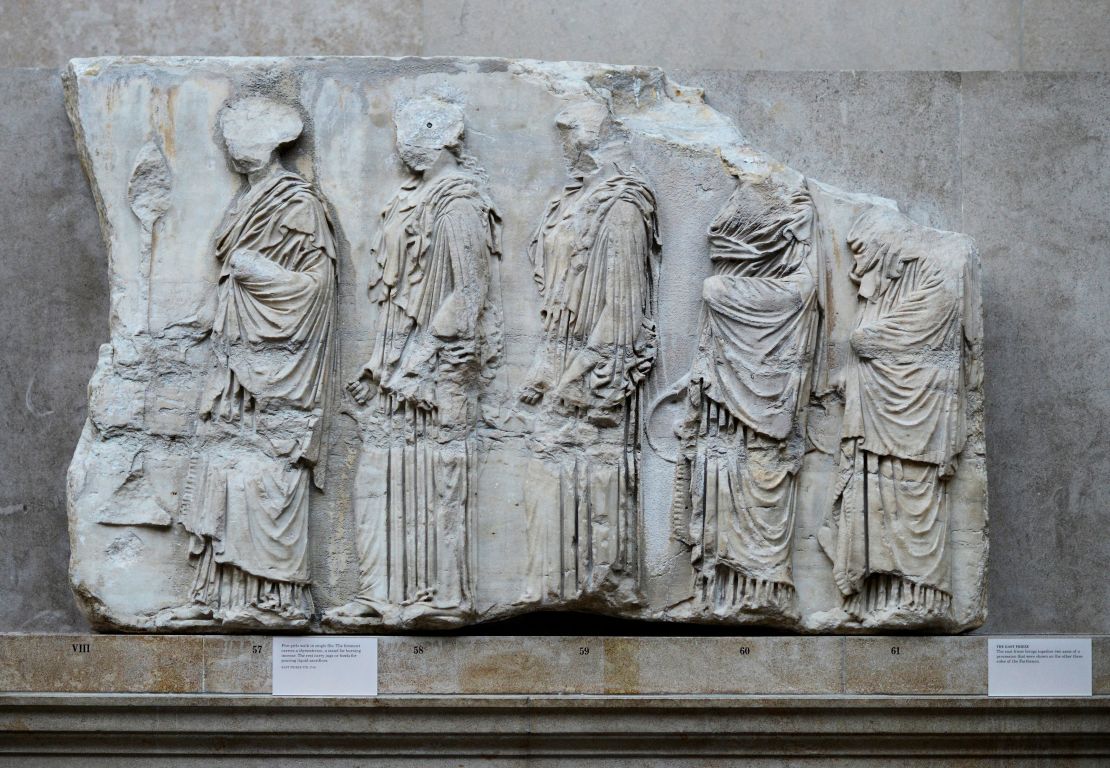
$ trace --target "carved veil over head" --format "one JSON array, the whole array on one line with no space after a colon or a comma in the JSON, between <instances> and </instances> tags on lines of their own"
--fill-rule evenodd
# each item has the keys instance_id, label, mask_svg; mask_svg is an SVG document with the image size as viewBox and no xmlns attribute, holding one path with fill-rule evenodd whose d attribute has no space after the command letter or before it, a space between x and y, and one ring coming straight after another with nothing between
<instances>
[{"instance_id":1,"label":"carved veil over head","mask_svg":"<svg viewBox=\"0 0 1110 768\"><path fill-rule=\"evenodd\" d=\"M695 571L695 602L703 612L725 616L748 612L795 619L792 549L797 499L796 479L804 454L805 411L820 319L818 283L822 270L815 245L816 215L812 199L805 187L789 188L768 178L744 178L708 230L713 273L702 286L703 311L698 352L689 375L677 385L687 401L686 414L677 426L681 449L676 468L672 513L677 537L689 546Z\"/></svg>"},{"instance_id":2,"label":"carved veil over head","mask_svg":"<svg viewBox=\"0 0 1110 768\"><path fill-rule=\"evenodd\" d=\"M951 515L948 485L967 441L968 389L979 386L977 361L981 346L980 311L972 274L975 251L967 238L920 227L895 210L874 207L858 217L847 237L854 259L850 277L858 287L859 309L850 340L852 352L847 371L839 474L832 513L821 533L821 543L833 561L834 576L848 614L868 627L895 619L916 624L950 620L953 587L948 539Z\"/></svg>"}]
</instances>

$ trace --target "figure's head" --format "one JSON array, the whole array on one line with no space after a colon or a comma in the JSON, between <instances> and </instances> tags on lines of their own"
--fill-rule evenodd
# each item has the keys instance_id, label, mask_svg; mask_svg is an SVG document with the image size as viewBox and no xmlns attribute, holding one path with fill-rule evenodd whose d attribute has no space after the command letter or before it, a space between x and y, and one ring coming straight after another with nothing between
<instances>
[{"instance_id":1,"label":"figure's head","mask_svg":"<svg viewBox=\"0 0 1110 768\"><path fill-rule=\"evenodd\" d=\"M561 131L565 156L570 166L574 167L583 154L598 149L603 142L610 120L610 112L605 104L594 101L579 101L571 104L558 113L555 120L556 125Z\"/></svg>"},{"instance_id":2,"label":"figure's head","mask_svg":"<svg viewBox=\"0 0 1110 768\"><path fill-rule=\"evenodd\" d=\"M875 205L870 207L858 216L851 226L847 236L847 244L854 255L857 264L874 260L876 253L881 250L900 247L903 236L907 228L907 218L897 210L885 206Z\"/></svg>"},{"instance_id":3,"label":"figure's head","mask_svg":"<svg viewBox=\"0 0 1110 768\"><path fill-rule=\"evenodd\" d=\"M857 217L848 232L847 243L853 255L854 260L851 276L860 285L859 292L866 299L882 293L890 282L901 276L904 263L916 257L907 246L907 239L913 226L909 219L897 210L884 206L875 205L870 207Z\"/></svg>"},{"instance_id":4,"label":"figure's head","mask_svg":"<svg viewBox=\"0 0 1110 768\"><path fill-rule=\"evenodd\" d=\"M248 97L233 102L222 110L219 121L223 138L233 165L238 172L246 174L262 169L271 162L278 147L297 139L303 131L303 122L297 110L290 106L264 97Z\"/></svg>"},{"instance_id":5,"label":"figure's head","mask_svg":"<svg viewBox=\"0 0 1110 768\"><path fill-rule=\"evenodd\" d=\"M769 176L749 176L740 177L740 183L722 213L726 215L718 219L713 226L721 226L746 237L769 231L777 232L779 237L787 241L809 242L812 236L814 209L812 198L804 187L787 185Z\"/></svg>"},{"instance_id":6,"label":"figure's head","mask_svg":"<svg viewBox=\"0 0 1110 768\"><path fill-rule=\"evenodd\" d=\"M398 150L404 163L414 172L421 173L434 165L444 150L452 151L460 146L464 132L464 114L462 106L455 100L439 95L430 94L405 101L397 107L394 113L394 120Z\"/></svg>"}]
</instances>

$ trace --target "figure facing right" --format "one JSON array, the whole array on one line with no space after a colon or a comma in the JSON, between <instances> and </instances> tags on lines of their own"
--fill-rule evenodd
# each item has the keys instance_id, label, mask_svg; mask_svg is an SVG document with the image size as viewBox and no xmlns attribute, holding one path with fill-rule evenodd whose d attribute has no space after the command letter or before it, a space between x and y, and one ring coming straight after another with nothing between
<instances>
[{"instance_id":1,"label":"figure facing right","mask_svg":"<svg viewBox=\"0 0 1110 768\"><path fill-rule=\"evenodd\" d=\"M974 244L966 237L922 227L895 210L875 206L857 217L846 238L854 259L850 277L858 287L857 321L851 335L844 387L845 402L840 444L840 464L829 515L817 538L832 562L834 579L842 595L844 612L864 627L897 625L904 628L947 623L951 619L952 591L947 541L950 524L948 489L967 439L967 393L980 385L982 337L978 293L970 274L976 263Z\"/></svg>"}]
</instances>

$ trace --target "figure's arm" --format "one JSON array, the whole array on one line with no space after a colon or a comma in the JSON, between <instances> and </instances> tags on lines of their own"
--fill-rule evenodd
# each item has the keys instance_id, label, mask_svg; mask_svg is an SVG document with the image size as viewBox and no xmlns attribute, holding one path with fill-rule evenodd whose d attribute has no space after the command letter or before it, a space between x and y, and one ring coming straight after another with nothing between
<instances>
[{"instance_id":1,"label":"figure's arm","mask_svg":"<svg viewBox=\"0 0 1110 768\"><path fill-rule=\"evenodd\" d=\"M944 319L952 313L958 300L958 288L937 271L926 275L920 285L903 297L901 301L882 317L857 326L850 335L851 346L858 356L865 359L911 351L938 339L931 338L937 331L942 329Z\"/></svg>"},{"instance_id":2,"label":"figure's arm","mask_svg":"<svg viewBox=\"0 0 1110 768\"><path fill-rule=\"evenodd\" d=\"M702 286L702 298L707 308L715 312L727 315L742 314L777 313L793 311L814 291L814 281L807 267L803 265L791 275L777 278L755 277L746 277L731 275L713 275L705 279Z\"/></svg>"},{"instance_id":3,"label":"figure's arm","mask_svg":"<svg viewBox=\"0 0 1110 768\"><path fill-rule=\"evenodd\" d=\"M633 203L621 201L614 204L608 214L600 237L605 237L605 294L594 299L603 301L604 305L589 336L588 347L598 353L634 346L640 329L650 310L650 244L642 212Z\"/></svg>"},{"instance_id":4,"label":"figure's arm","mask_svg":"<svg viewBox=\"0 0 1110 768\"><path fill-rule=\"evenodd\" d=\"M281 238L261 253L255 250L237 249L227 258L224 287L231 295L237 312L250 317L251 335L255 340L273 343L317 343L312 334L317 325L313 321L320 313L333 311L336 287L335 269L330 231L325 229L315 234L306 233L301 229L286 226L287 219L283 216L276 224L281 228ZM296 268L292 269L276 263L277 259Z\"/></svg>"},{"instance_id":5,"label":"figure's arm","mask_svg":"<svg viewBox=\"0 0 1110 768\"><path fill-rule=\"evenodd\" d=\"M230 272L238 283L249 289L254 288L272 287L283 284L287 287L297 287L307 285L315 281L310 273L288 270L267 258L258 251L247 249L238 249L232 253L229 262Z\"/></svg>"},{"instance_id":6,"label":"figure's arm","mask_svg":"<svg viewBox=\"0 0 1110 768\"><path fill-rule=\"evenodd\" d=\"M283 247L287 250L301 251L302 255L298 260L305 267L298 270L286 269L255 250L239 249L232 253L228 264L231 274L240 287L268 302L297 298L319 287L324 277L331 276L331 270L327 269L328 256L325 252L325 243L330 242L331 232L322 231L327 228L326 219L318 202L308 199L300 199L281 212L277 225L284 235ZM314 251L319 251L315 258L310 257Z\"/></svg>"},{"instance_id":7,"label":"figure's arm","mask_svg":"<svg viewBox=\"0 0 1110 768\"><path fill-rule=\"evenodd\" d=\"M482 220L480 208L469 201L460 201L437 219L432 236L433 260L439 263L450 263L452 275L452 288L436 311L431 323L431 332L441 340L472 339L476 336L479 316L486 299L489 277L489 255L488 228Z\"/></svg>"},{"instance_id":8,"label":"figure's arm","mask_svg":"<svg viewBox=\"0 0 1110 768\"><path fill-rule=\"evenodd\" d=\"M979 291L978 271L978 253L973 244L969 250L963 273L963 298L964 302L963 323L965 362L965 381L968 387L973 389L981 386L983 382L983 332L981 299Z\"/></svg>"}]
</instances>

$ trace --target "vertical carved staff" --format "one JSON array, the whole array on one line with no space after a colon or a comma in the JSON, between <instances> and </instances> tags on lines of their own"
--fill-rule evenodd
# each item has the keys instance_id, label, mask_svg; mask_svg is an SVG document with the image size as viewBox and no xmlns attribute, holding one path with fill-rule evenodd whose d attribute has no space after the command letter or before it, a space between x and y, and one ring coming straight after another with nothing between
<instances>
[{"instance_id":1,"label":"vertical carved staff","mask_svg":"<svg viewBox=\"0 0 1110 768\"><path fill-rule=\"evenodd\" d=\"M152 139L140 149L128 185L128 198L131 209L142 225L140 260L140 302L137 310L140 314L135 331L137 335L144 333L150 334L151 316L152 270L155 240L155 226L170 207L172 176L167 159L158 143Z\"/></svg>"},{"instance_id":2,"label":"vertical carved staff","mask_svg":"<svg viewBox=\"0 0 1110 768\"><path fill-rule=\"evenodd\" d=\"M870 574L870 551L869 528L869 493L868 489L869 481L868 473L869 469L868 462L868 452L865 450L861 450L863 465L863 511L864 555L864 578Z\"/></svg>"}]
</instances>

